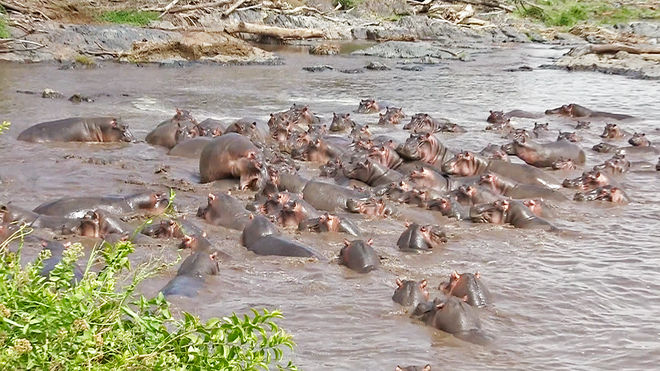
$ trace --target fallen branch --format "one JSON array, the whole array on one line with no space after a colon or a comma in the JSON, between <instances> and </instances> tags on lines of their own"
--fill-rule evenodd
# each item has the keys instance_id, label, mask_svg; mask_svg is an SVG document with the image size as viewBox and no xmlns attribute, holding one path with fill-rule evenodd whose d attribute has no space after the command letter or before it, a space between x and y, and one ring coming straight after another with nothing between
<instances>
[{"instance_id":1,"label":"fallen branch","mask_svg":"<svg viewBox=\"0 0 660 371\"><path fill-rule=\"evenodd\" d=\"M169 9L169 13L171 14L206 8L209 8L221 6L229 4L233 2L233 0L221 0L216 2L193 5L188 5ZM157 8L155 9L143 9L146 11L164 12L166 8Z\"/></svg>"},{"instance_id":2,"label":"fallen branch","mask_svg":"<svg viewBox=\"0 0 660 371\"><path fill-rule=\"evenodd\" d=\"M245 2L247 0L237 0L236 2L222 13L222 18L226 18L229 15Z\"/></svg>"},{"instance_id":3,"label":"fallen branch","mask_svg":"<svg viewBox=\"0 0 660 371\"><path fill-rule=\"evenodd\" d=\"M10 48L0 49L0 53L23 52L36 50L47 47L45 45L32 41L20 39L11 38L9 39L0 39L0 45L4 45L12 43L17 44L22 44L33 45L33 47L25 47L25 45L23 49Z\"/></svg>"},{"instance_id":4,"label":"fallen branch","mask_svg":"<svg viewBox=\"0 0 660 371\"><path fill-rule=\"evenodd\" d=\"M498 8L503 9L509 12L513 12L514 8L493 0L448 0L451 2L460 2L468 4L483 6L494 7Z\"/></svg>"},{"instance_id":5,"label":"fallen branch","mask_svg":"<svg viewBox=\"0 0 660 371\"><path fill-rule=\"evenodd\" d=\"M284 39L300 39L324 37L326 33L322 30L314 29L296 29L282 28L241 22L237 24L225 25L224 30L228 33L246 33L255 34L274 37Z\"/></svg>"},{"instance_id":6,"label":"fallen branch","mask_svg":"<svg viewBox=\"0 0 660 371\"><path fill-rule=\"evenodd\" d=\"M617 44L601 44L597 45L591 45L590 48L591 53L598 54L614 54L620 51L623 51L632 54L660 54L660 47L645 47L633 46Z\"/></svg>"},{"instance_id":7,"label":"fallen branch","mask_svg":"<svg viewBox=\"0 0 660 371\"><path fill-rule=\"evenodd\" d=\"M33 13L30 10L14 4L8 3L5 1L0 1L0 5L2 5L5 9L10 10L24 14L26 14Z\"/></svg>"},{"instance_id":8,"label":"fallen branch","mask_svg":"<svg viewBox=\"0 0 660 371\"><path fill-rule=\"evenodd\" d=\"M159 16L158 18L162 18L165 14L167 14L170 9L175 5L177 4L179 0L174 0L166 6L163 10L163 11Z\"/></svg>"}]
</instances>

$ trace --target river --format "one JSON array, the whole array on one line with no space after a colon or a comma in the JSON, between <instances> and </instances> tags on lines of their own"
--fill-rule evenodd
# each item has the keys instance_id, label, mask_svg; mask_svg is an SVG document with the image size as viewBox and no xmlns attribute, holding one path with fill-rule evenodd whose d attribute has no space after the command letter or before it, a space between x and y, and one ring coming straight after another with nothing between
<instances>
[{"instance_id":1,"label":"river","mask_svg":"<svg viewBox=\"0 0 660 371\"><path fill-rule=\"evenodd\" d=\"M568 235L458 222L414 208L401 207L405 218L444 225L451 240L441 249L425 254L400 253L395 244L404 227L404 218L379 220L358 219L357 223L384 259L380 269L362 276L336 264L274 257L257 257L240 246L238 232L210 226L194 216L198 206L206 205L206 194L217 189L198 183L198 161L167 156L166 150L142 142L126 145L64 144L32 144L15 141L20 132L33 124L67 117L120 115L140 140L155 126L173 115L175 107L191 110L199 121L211 117L228 121L246 116L266 120L269 113L285 110L294 103L303 104L327 120L335 113L353 112L361 99L374 98L401 107L408 116L420 112L451 119L468 130L466 134L438 134L451 150L479 150L489 143L505 144L507 140L484 130L489 110L521 109L539 112L573 102L595 109L638 116L644 120L619 124L629 131L645 132L652 142L660 137L659 83L597 73L536 70L529 72L505 72L510 67L542 65L567 50L538 46L503 45L490 53L476 54L472 62L451 61L416 72L396 69L347 75L336 71L309 73L301 67L326 63L338 69L362 67L372 60L395 66L396 61L346 55L328 57L310 56L303 50L289 49L279 52L286 64L277 66L252 66L168 68L107 64L102 68L86 70L59 70L53 65L0 65L0 119L13 122L10 131L0 137L0 201L32 208L50 199L67 196L126 194L149 189L166 191L168 186L179 187L176 199L179 210L190 213L190 219L207 230L212 241L235 259L221 264L221 275L210 278L208 286L196 300L172 299L175 306L207 318L245 312L251 307L281 308L286 318L278 322L294 335L297 345L292 359L304 370L393 370L396 365L432 365L434 370L649 370L660 364L660 257L655 250L660 237L659 176L654 172L633 172L620 179L632 202L623 206L570 202L560 203L554 225L575 232ZM452 270L480 272L494 297L493 306L477 310L485 331L495 339L488 347L467 343L413 321L400 306L391 300L396 278L427 279L433 296ZM581 132L588 164L573 172L554 173L558 179L574 177L611 156L591 151L606 122L593 120L591 129ZM317 235L286 232L294 238L315 247L330 259L336 256L347 236L339 234ZM74 104L15 92L19 90L41 91L48 87L69 96L75 92L95 97L95 103ZM176 256L174 241L158 246L140 247L134 258L137 263L154 257L172 261ZM176 272L176 266L145 282L142 291L153 296ZM575 120L547 116L551 131L543 140L555 140L558 129L574 131ZM318 164L303 164L302 174L318 177ZM377 116L352 114L358 123L375 123ZM514 126L531 129L534 120L518 119ZM391 134L402 140L408 135L398 128ZM168 171L155 173L165 165Z\"/></svg>"}]
</instances>

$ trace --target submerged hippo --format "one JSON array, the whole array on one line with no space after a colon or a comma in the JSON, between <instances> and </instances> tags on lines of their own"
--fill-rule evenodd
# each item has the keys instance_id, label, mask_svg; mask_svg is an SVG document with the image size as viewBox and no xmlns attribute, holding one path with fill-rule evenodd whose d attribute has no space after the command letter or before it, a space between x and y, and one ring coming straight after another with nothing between
<instances>
[{"instance_id":1,"label":"submerged hippo","mask_svg":"<svg viewBox=\"0 0 660 371\"><path fill-rule=\"evenodd\" d=\"M371 99L364 99L360 101L359 106L355 112L357 113L366 114L372 114L380 112L381 108L377 102L375 100Z\"/></svg>"},{"instance_id":2,"label":"submerged hippo","mask_svg":"<svg viewBox=\"0 0 660 371\"><path fill-rule=\"evenodd\" d=\"M107 214L100 210L94 210L86 213L83 217L79 219L79 223L69 231L63 231L77 234L82 236L95 238L108 239L110 235L116 235L120 239L132 232L131 228L119 219Z\"/></svg>"},{"instance_id":3,"label":"submerged hippo","mask_svg":"<svg viewBox=\"0 0 660 371\"><path fill-rule=\"evenodd\" d=\"M468 211L456 200L454 198L446 197L441 197L441 198L426 203L427 209L441 212L442 215L451 218L455 218L461 220L468 219L469 215Z\"/></svg>"},{"instance_id":4,"label":"submerged hippo","mask_svg":"<svg viewBox=\"0 0 660 371\"><path fill-rule=\"evenodd\" d=\"M600 111L593 111L585 107L572 103L567 105L566 105L553 109L546 110L545 114L549 115L554 114L577 118L583 118L587 117L592 118L606 118L620 120L631 119L635 117L633 116L622 114L618 114Z\"/></svg>"},{"instance_id":5,"label":"submerged hippo","mask_svg":"<svg viewBox=\"0 0 660 371\"><path fill-rule=\"evenodd\" d=\"M264 167L264 160L263 153L247 138L239 134L234 133L230 133L214 138L203 150L200 157L199 167L201 183L207 183L216 180L220 180L230 178L236 178L240 179L240 188L245 189L250 188L256 190L262 187L268 178Z\"/></svg>"},{"instance_id":6,"label":"submerged hippo","mask_svg":"<svg viewBox=\"0 0 660 371\"><path fill-rule=\"evenodd\" d=\"M35 143L54 142L131 142L135 140L127 125L122 124L118 118L112 117L96 117L94 118L70 118L38 124L30 127L19 134L18 140Z\"/></svg>"},{"instance_id":7,"label":"submerged hippo","mask_svg":"<svg viewBox=\"0 0 660 371\"><path fill-rule=\"evenodd\" d=\"M471 306L454 296L445 296L434 299L432 302L421 303L416 307L411 317L419 319L429 326L453 335L462 340L478 343L484 343L486 338L481 331L481 322Z\"/></svg>"},{"instance_id":8,"label":"submerged hippo","mask_svg":"<svg viewBox=\"0 0 660 371\"><path fill-rule=\"evenodd\" d=\"M575 164L581 165L585 163L586 159L586 154L580 147L568 141L562 140L548 143L540 144L524 138L519 138L508 144L501 147L508 155L515 155L530 165L538 167L551 167L554 162L560 158L568 159L572 160Z\"/></svg>"},{"instance_id":9,"label":"submerged hippo","mask_svg":"<svg viewBox=\"0 0 660 371\"><path fill-rule=\"evenodd\" d=\"M605 201L615 203L628 203L629 201L628 197L624 191L621 188L609 185L605 186L599 187L589 191L576 193L574 197L574 201Z\"/></svg>"},{"instance_id":10,"label":"submerged hippo","mask_svg":"<svg viewBox=\"0 0 660 371\"><path fill-rule=\"evenodd\" d=\"M428 133L422 134L411 134L404 144L398 146L396 150L401 157L409 161L420 161L432 165L436 164L440 166L455 155L450 151L432 134Z\"/></svg>"},{"instance_id":11,"label":"submerged hippo","mask_svg":"<svg viewBox=\"0 0 660 371\"><path fill-rule=\"evenodd\" d=\"M196 159L200 158L202 152L205 147L211 142L212 138L203 136L199 137L189 138L178 143L167 153L172 156L183 157Z\"/></svg>"},{"instance_id":12,"label":"submerged hippo","mask_svg":"<svg viewBox=\"0 0 660 371\"><path fill-rule=\"evenodd\" d=\"M485 120L489 123L497 123L504 122L514 117L523 118L539 118L543 115L521 110L514 110L506 112L502 111L494 111L490 110L488 118Z\"/></svg>"},{"instance_id":13,"label":"submerged hippo","mask_svg":"<svg viewBox=\"0 0 660 371\"><path fill-rule=\"evenodd\" d=\"M401 235L397 242L397 246L402 250L412 251L429 250L439 247L442 243L446 243L448 240L444 231L442 231L440 227L433 225L420 225L416 223L412 223L406 222L406 230Z\"/></svg>"},{"instance_id":14,"label":"submerged hippo","mask_svg":"<svg viewBox=\"0 0 660 371\"><path fill-rule=\"evenodd\" d=\"M24 223L33 228L47 228L56 231L61 231L73 228L78 224L78 219L58 216L44 215L10 204L0 204L0 224L18 223L22 224Z\"/></svg>"},{"instance_id":15,"label":"submerged hippo","mask_svg":"<svg viewBox=\"0 0 660 371\"><path fill-rule=\"evenodd\" d=\"M367 273L379 267L380 263L380 259L375 250L371 246L374 240L370 239L368 241L358 240L351 241L345 240L344 243L345 246L340 250L339 257L339 263L358 273Z\"/></svg>"},{"instance_id":16,"label":"submerged hippo","mask_svg":"<svg viewBox=\"0 0 660 371\"><path fill-rule=\"evenodd\" d=\"M175 115L170 119L163 121L146 136L145 141L150 144L155 145L162 146L170 149L176 146L179 141L204 135L196 120L189 111L177 109Z\"/></svg>"},{"instance_id":17,"label":"submerged hippo","mask_svg":"<svg viewBox=\"0 0 660 371\"><path fill-rule=\"evenodd\" d=\"M489 160L482 156L472 152L465 151L458 154L453 158L442 165L442 171L446 173L461 176L466 176L481 175L487 171L491 171L511 179L517 182L527 184L537 185L555 189L561 188L561 183L555 178L539 169L526 164L517 164L495 160Z\"/></svg>"},{"instance_id":18,"label":"submerged hippo","mask_svg":"<svg viewBox=\"0 0 660 371\"><path fill-rule=\"evenodd\" d=\"M332 132L342 132L356 127L356 123L351 119L349 113L337 115L336 113L333 113L333 118L329 130Z\"/></svg>"},{"instance_id":19,"label":"submerged hippo","mask_svg":"<svg viewBox=\"0 0 660 371\"><path fill-rule=\"evenodd\" d=\"M359 180L369 185L374 187L391 183L392 182L401 180L404 176L398 172L387 167L379 163L366 158L366 159L347 164L343 166L343 173L347 178Z\"/></svg>"},{"instance_id":20,"label":"submerged hippo","mask_svg":"<svg viewBox=\"0 0 660 371\"><path fill-rule=\"evenodd\" d=\"M622 129L616 124L608 123L605 127L603 132L600 136L601 138L612 139L621 139L630 137L632 134Z\"/></svg>"},{"instance_id":21,"label":"submerged hippo","mask_svg":"<svg viewBox=\"0 0 660 371\"><path fill-rule=\"evenodd\" d=\"M491 300L489 291L481 280L481 275L479 272L473 273L466 273L460 274L454 270L450 276L448 281L441 284L438 289L442 291L447 295L452 295L462 299L470 305L478 307L483 307L489 304Z\"/></svg>"},{"instance_id":22,"label":"submerged hippo","mask_svg":"<svg viewBox=\"0 0 660 371\"><path fill-rule=\"evenodd\" d=\"M197 251L185 259L177 272L177 275L164 286L161 290L164 296L177 295L192 298L196 297L199 292L205 285L207 275L218 275L219 269L218 254L205 251Z\"/></svg>"},{"instance_id":23,"label":"submerged hippo","mask_svg":"<svg viewBox=\"0 0 660 371\"><path fill-rule=\"evenodd\" d=\"M494 193L516 199L530 198L539 197L552 200L566 201L569 199L558 191L535 185L523 184L518 183L492 172L486 172L480 176L479 185L486 187Z\"/></svg>"},{"instance_id":24,"label":"submerged hippo","mask_svg":"<svg viewBox=\"0 0 660 371\"><path fill-rule=\"evenodd\" d=\"M328 232L342 232L347 233L356 237L360 235L360 232L356 225L347 218L341 218L338 216L327 213L325 213L315 218L311 218L300 222L298 226L298 230L303 231L310 231L319 233Z\"/></svg>"},{"instance_id":25,"label":"submerged hippo","mask_svg":"<svg viewBox=\"0 0 660 371\"><path fill-rule=\"evenodd\" d=\"M250 219L251 214L241 203L228 192L215 195L211 193L208 196L207 207L199 207L197 216L204 219L211 224L217 225L236 230L243 230Z\"/></svg>"},{"instance_id":26,"label":"submerged hippo","mask_svg":"<svg viewBox=\"0 0 660 371\"><path fill-rule=\"evenodd\" d=\"M75 219L83 217L88 211L100 210L112 214L118 215L135 213L156 214L162 213L169 206L169 198L167 194L161 193L140 193L128 196L79 197L68 197L45 203L32 210L36 213L46 215L60 216Z\"/></svg>"},{"instance_id":27,"label":"submerged hippo","mask_svg":"<svg viewBox=\"0 0 660 371\"><path fill-rule=\"evenodd\" d=\"M432 365L428 364L427 365L423 367L417 366L410 366L402 367L398 365L396 366L395 371L431 371L431 366Z\"/></svg>"},{"instance_id":28,"label":"submerged hippo","mask_svg":"<svg viewBox=\"0 0 660 371\"><path fill-rule=\"evenodd\" d=\"M397 288L392 297L393 301L402 305L403 306L410 306L415 307L420 303L429 301L429 293L427 287L428 285L427 280L418 281L405 280L401 281L398 277L396 281Z\"/></svg>"},{"instance_id":29,"label":"submerged hippo","mask_svg":"<svg viewBox=\"0 0 660 371\"><path fill-rule=\"evenodd\" d=\"M517 228L530 229L542 229L548 231L557 231L558 229L546 220L539 217L526 206L523 202L514 200L500 200L492 203L476 205L470 209L470 217L473 222L479 223L510 224Z\"/></svg>"},{"instance_id":30,"label":"submerged hippo","mask_svg":"<svg viewBox=\"0 0 660 371\"><path fill-rule=\"evenodd\" d=\"M247 223L241 235L241 242L248 250L253 252L258 255L269 255L299 257L316 257L320 260L326 260L323 256L309 247L288 239L283 236L275 224L263 216L252 216L251 220Z\"/></svg>"}]
</instances>

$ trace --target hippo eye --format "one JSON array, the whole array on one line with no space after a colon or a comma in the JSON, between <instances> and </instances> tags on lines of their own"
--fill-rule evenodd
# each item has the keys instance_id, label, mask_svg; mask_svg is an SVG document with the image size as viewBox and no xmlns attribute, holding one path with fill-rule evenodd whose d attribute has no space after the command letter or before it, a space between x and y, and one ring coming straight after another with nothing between
<instances>
[{"instance_id":1,"label":"hippo eye","mask_svg":"<svg viewBox=\"0 0 660 371\"><path fill-rule=\"evenodd\" d=\"M427 232L428 228L426 226L422 226L421 228L420 226L420 231L424 233Z\"/></svg>"}]
</instances>

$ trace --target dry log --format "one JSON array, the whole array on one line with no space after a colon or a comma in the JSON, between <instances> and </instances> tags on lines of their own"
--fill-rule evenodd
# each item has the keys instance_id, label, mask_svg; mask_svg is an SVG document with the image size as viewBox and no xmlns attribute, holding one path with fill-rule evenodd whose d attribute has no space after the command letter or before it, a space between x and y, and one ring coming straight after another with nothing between
<instances>
[{"instance_id":1,"label":"dry log","mask_svg":"<svg viewBox=\"0 0 660 371\"><path fill-rule=\"evenodd\" d=\"M614 54L620 51L624 51L631 54L660 54L660 47L652 47L634 46L618 44L600 44L596 45L590 45L590 51L595 54Z\"/></svg>"},{"instance_id":2,"label":"dry log","mask_svg":"<svg viewBox=\"0 0 660 371\"><path fill-rule=\"evenodd\" d=\"M246 1L247 0L237 0L235 3L222 13L222 17L224 18L226 17L234 11Z\"/></svg>"},{"instance_id":3,"label":"dry log","mask_svg":"<svg viewBox=\"0 0 660 371\"><path fill-rule=\"evenodd\" d=\"M503 9L509 12L513 12L514 10L515 9L507 5L501 3L495 0L448 0L451 2L460 2L468 4L483 6L494 7L498 8Z\"/></svg>"},{"instance_id":4,"label":"dry log","mask_svg":"<svg viewBox=\"0 0 660 371\"><path fill-rule=\"evenodd\" d=\"M255 34L274 37L282 39L300 39L324 37L325 33L323 30L313 29L295 29L283 28L247 23L241 22L237 24L224 25L224 30L228 33L246 33Z\"/></svg>"},{"instance_id":5,"label":"dry log","mask_svg":"<svg viewBox=\"0 0 660 371\"><path fill-rule=\"evenodd\" d=\"M5 9L15 11L24 14L28 14L32 13L31 11L27 9L17 5L9 3L5 1L0 1L0 5L2 5Z\"/></svg>"},{"instance_id":6,"label":"dry log","mask_svg":"<svg viewBox=\"0 0 660 371\"><path fill-rule=\"evenodd\" d=\"M193 5L188 5L169 9L168 13L172 14L173 13L177 13L206 8L211 8L225 5L229 4L233 2L233 0L221 0L216 2ZM143 9L146 11L164 12L166 8L158 8L156 9Z\"/></svg>"}]
</instances>

